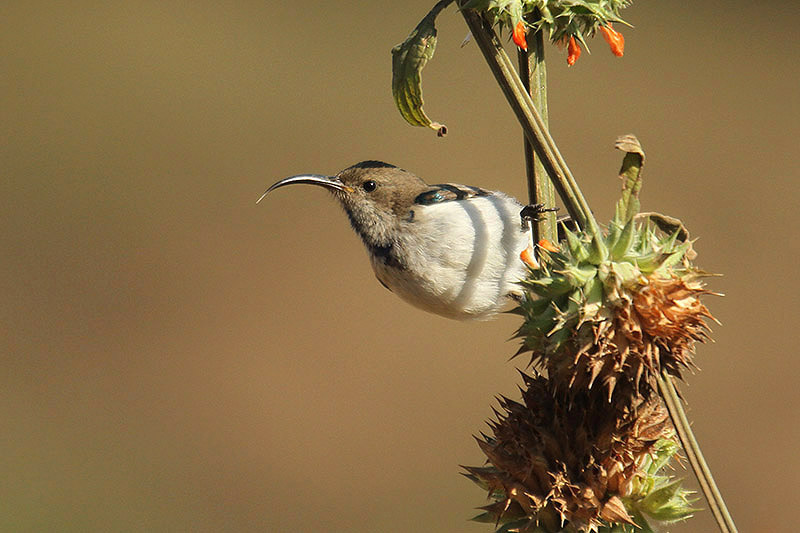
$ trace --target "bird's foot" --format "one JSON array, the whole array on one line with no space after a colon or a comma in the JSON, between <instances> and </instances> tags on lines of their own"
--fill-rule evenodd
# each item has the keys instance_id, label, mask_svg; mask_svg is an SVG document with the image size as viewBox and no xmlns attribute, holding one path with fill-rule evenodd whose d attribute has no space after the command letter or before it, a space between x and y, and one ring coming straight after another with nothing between
<instances>
[{"instance_id":1,"label":"bird's foot","mask_svg":"<svg viewBox=\"0 0 800 533\"><path fill-rule=\"evenodd\" d=\"M542 204L531 204L524 207L520 213L523 228L527 229L529 233L529 244L527 248L521 252L520 258L529 268L534 269L540 268L537 258L536 248L534 245L534 237L533 224L539 220L539 216L544 213L558 211L558 207L547 208ZM555 247L549 241L543 240L536 244L548 250Z\"/></svg>"},{"instance_id":2,"label":"bird's foot","mask_svg":"<svg viewBox=\"0 0 800 533\"><path fill-rule=\"evenodd\" d=\"M548 212L555 212L560 209L557 207L546 208L543 204L530 204L526 206L521 210L520 215L523 225L528 225L528 222L535 222L539 220L539 215Z\"/></svg>"}]
</instances>

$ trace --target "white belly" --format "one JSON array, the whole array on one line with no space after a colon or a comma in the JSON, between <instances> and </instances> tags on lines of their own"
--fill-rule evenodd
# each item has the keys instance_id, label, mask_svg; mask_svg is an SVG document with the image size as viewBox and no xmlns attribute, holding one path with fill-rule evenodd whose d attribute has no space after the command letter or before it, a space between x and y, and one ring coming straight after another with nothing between
<instances>
[{"instance_id":1,"label":"white belly","mask_svg":"<svg viewBox=\"0 0 800 533\"><path fill-rule=\"evenodd\" d=\"M407 223L410 231L400 232L404 236L394 245L405 260L405 269L395 268L378 259L373 261L373 267L378 278L396 294L413 305L433 313L456 319L478 319L487 318L501 310L508 302L507 295L521 293L517 282L524 276L525 266L518 256L528 245L527 233L522 230L519 213L522 206L515 200L499 193L488 196L473 198L467 201L451 201L425 206L415 206L413 219Z\"/></svg>"}]
</instances>

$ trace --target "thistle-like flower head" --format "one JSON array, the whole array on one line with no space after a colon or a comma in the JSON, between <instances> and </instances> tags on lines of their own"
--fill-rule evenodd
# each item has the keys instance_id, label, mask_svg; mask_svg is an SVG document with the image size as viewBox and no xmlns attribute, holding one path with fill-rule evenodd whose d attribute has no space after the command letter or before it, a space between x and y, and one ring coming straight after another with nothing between
<instances>
[{"instance_id":1,"label":"thistle-like flower head","mask_svg":"<svg viewBox=\"0 0 800 533\"><path fill-rule=\"evenodd\" d=\"M620 17L619 12L630 4L630 0L468 0L462 4L462 9L472 9L485 13L491 22L504 30L511 32L515 44L522 49L528 49L524 38L519 38L521 26L528 26L535 30L542 30L552 43L561 45L569 44L567 62L572 66L580 55L581 46L588 48L586 41L600 31L615 56L622 56L624 52L624 36L612 27L614 22L626 24Z\"/></svg>"},{"instance_id":2,"label":"thistle-like flower head","mask_svg":"<svg viewBox=\"0 0 800 533\"><path fill-rule=\"evenodd\" d=\"M541 250L541 267L530 269L528 278L522 282L530 297L521 303L519 311L526 318L516 335L524 340L519 353L531 352L531 363L569 390L603 387L608 400L626 409L639 395L648 396L655 387L654 376L664 369L679 378L683 369L691 367L695 342L707 339L706 319L714 319L699 298L708 292L701 280L706 274L692 265L692 242L680 221L661 215L639 213L638 191L641 185L639 171L644 158L640 149L631 148L623 165L624 190L615 215L604 234L597 235L565 229L565 237L557 252ZM627 138L628 146L639 146L634 138Z\"/></svg>"}]
</instances>

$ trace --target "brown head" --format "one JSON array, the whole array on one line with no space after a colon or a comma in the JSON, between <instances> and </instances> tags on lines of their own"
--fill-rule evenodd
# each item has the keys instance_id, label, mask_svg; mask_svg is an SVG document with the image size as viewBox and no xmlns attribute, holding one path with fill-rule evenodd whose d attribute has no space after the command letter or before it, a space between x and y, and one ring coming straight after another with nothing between
<instances>
[{"instance_id":1,"label":"brown head","mask_svg":"<svg viewBox=\"0 0 800 533\"><path fill-rule=\"evenodd\" d=\"M369 248L386 246L392 242L392 233L398 229L398 225L409 216L410 211L416 197L428 188L427 184L414 174L393 165L377 161L363 161L345 169L334 176L311 174L299 175L286 178L272 185L259 200L263 199L268 193L277 188L293 184L309 184L321 186L331 191L341 204L347 214L354 229Z\"/></svg>"}]
</instances>

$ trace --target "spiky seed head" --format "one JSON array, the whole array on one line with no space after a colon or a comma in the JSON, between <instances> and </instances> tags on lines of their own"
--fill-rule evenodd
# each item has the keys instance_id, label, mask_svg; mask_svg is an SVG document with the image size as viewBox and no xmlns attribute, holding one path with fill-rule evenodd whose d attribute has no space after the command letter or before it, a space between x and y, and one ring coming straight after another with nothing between
<instances>
[{"instance_id":1,"label":"spiky seed head","mask_svg":"<svg viewBox=\"0 0 800 533\"><path fill-rule=\"evenodd\" d=\"M526 319L515 335L523 339L519 354L531 352L530 364L545 372L559 384L560 391L569 394L577 390L597 389L618 409L627 410L639 396L649 397L655 389L656 375L665 369L678 378L683 370L693 365L694 343L708 339L706 320L714 320L700 297L709 293L701 281L706 274L690 264L695 255L687 232L679 220L652 213L639 215L638 193L641 187L640 171L645 157L636 139L630 135L617 141L627 151L621 172L624 181L622 197L604 234L566 230L558 251L542 249L539 268L529 268L528 276L522 283L528 294L517 309Z\"/></svg>"},{"instance_id":2,"label":"spiky seed head","mask_svg":"<svg viewBox=\"0 0 800 533\"><path fill-rule=\"evenodd\" d=\"M477 439L491 466L466 468L467 476L489 492L492 501L476 519L502 525L505 531L573 532L600 531L615 525L646 527L646 517L659 521L685 518L691 514L689 494L674 480L658 472L678 449L667 413L658 398L639 399L639 404L625 415L616 412L584 389L567 402L553 390L553 381L536 374L524 376L525 385L520 403L502 397L501 411L490 424L492 436L483 435Z\"/></svg>"}]
</instances>

